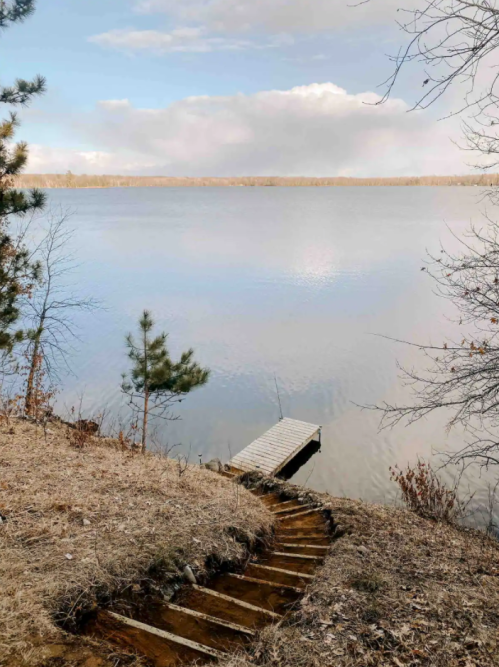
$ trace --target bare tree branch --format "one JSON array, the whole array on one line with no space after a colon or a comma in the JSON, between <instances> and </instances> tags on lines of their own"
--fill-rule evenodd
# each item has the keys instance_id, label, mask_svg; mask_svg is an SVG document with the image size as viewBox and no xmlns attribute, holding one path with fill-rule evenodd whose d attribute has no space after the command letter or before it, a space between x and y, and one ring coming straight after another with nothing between
<instances>
[{"instance_id":1,"label":"bare tree branch","mask_svg":"<svg viewBox=\"0 0 499 667\"><path fill-rule=\"evenodd\" d=\"M453 463L473 461L485 466L499 464L499 438L496 434L499 427L499 225L487 217L487 225L483 228L474 227L461 241L461 251L453 254L442 248L438 256L429 256L429 262L424 268L434 281L436 294L454 304L458 314L454 322L462 332L456 340L446 340L440 346L411 343L419 348L426 362L424 370L400 367L404 384L413 388L415 401L405 405L384 404L366 407L382 412L381 428L391 427L402 422L411 424L436 411L444 410L451 412L447 427L463 426L472 439L461 451L448 456Z\"/></svg>"},{"instance_id":2,"label":"bare tree branch","mask_svg":"<svg viewBox=\"0 0 499 667\"><path fill-rule=\"evenodd\" d=\"M30 415L36 407L38 394L41 390L42 378L46 377L52 386L58 380L61 367L70 370L68 355L78 337L74 321L72 317L75 311L90 311L98 306L97 300L90 298L82 298L73 293L67 279L76 266L73 257L69 252L69 244L74 232L68 225L69 213L61 211L58 215L50 214L44 236L35 249L33 255L38 260L42 273L42 280L23 300L22 305L27 329L27 344L23 353L27 363L27 373L25 403L25 412Z\"/></svg>"}]
</instances>

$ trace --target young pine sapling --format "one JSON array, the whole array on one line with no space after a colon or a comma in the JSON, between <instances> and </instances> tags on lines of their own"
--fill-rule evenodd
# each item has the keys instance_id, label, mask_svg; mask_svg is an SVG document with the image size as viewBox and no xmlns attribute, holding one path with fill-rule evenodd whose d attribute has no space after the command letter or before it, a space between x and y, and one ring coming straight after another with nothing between
<instances>
[{"instance_id":1,"label":"young pine sapling","mask_svg":"<svg viewBox=\"0 0 499 667\"><path fill-rule=\"evenodd\" d=\"M194 389L207 383L210 371L202 367L193 360L194 350L190 349L182 353L178 362L172 361L167 346L167 333L162 333L155 337L151 336L154 323L150 312L145 309L139 322L140 338L137 342L131 333L126 338L128 355L133 364L129 379L123 374L122 390L129 398L130 404L141 421L141 443L142 453L146 448L149 415L173 420L170 410L171 406L182 401L184 396Z\"/></svg>"}]
</instances>

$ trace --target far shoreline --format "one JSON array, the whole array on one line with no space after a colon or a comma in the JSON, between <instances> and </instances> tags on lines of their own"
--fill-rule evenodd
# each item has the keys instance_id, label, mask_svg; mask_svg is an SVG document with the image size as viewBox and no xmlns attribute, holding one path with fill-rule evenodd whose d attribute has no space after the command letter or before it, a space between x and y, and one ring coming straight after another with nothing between
<instances>
[{"instance_id":1,"label":"far shoreline","mask_svg":"<svg viewBox=\"0 0 499 667\"><path fill-rule=\"evenodd\" d=\"M84 175L76 175L69 172L65 174L24 174L15 178L15 187L24 188L69 189L97 189L135 187L329 187L362 186L366 187L389 186L464 186L499 187L499 174L483 174L452 176L409 176L380 178L376 177L357 178L343 177L276 177L272 176L244 177L178 177L156 176Z\"/></svg>"}]
</instances>

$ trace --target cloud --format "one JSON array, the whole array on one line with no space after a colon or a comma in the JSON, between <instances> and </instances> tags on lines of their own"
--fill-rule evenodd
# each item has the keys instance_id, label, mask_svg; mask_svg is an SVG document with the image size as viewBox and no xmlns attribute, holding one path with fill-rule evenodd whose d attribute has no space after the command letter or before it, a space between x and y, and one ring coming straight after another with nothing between
<instances>
[{"instance_id":1,"label":"cloud","mask_svg":"<svg viewBox=\"0 0 499 667\"><path fill-rule=\"evenodd\" d=\"M127 99L121 99L119 100L107 100L98 102L98 105L100 108L112 111L118 110L131 109L131 102Z\"/></svg>"},{"instance_id":2,"label":"cloud","mask_svg":"<svg viewBox=\"0 0 499 667\"><path fill-rule=\"evenodd\" d=\"M176 28L169 32L154 30L117 29L89 37L89 41L104 47L133 52L148 51L158 54L182 52L204 53L214 51L222 51L239 50L251 48L260 48L257 43L246 40L208 35L203 28L194 27ZM271 42L263 46L272 46L275 44Z\"/></svg>"},{"instance_id":3,"label":"cloud","mask_svg":"<svg viewBox=\"0 0 499 667\"><path fill-rule=\"evenodd\" d=\"M190 97L159 109L141 109L133 107L126 99L100 102L94 112L78 116L71 130L90 148L83 152L35 147L30 164L31 171L71 171L85 173L121 173L205 176L255 175L354 176L378 176L459 173L468 172L461 153L448 139L448 135L458 131L452 123L438 123L426 112L408 113L404 100L392 99L380 106L373 105L380 97L372 92L351 94L331 83L316 83L282 91L274 90L248 95Z\"/></svg>"},{"instance_id":4,"label":"cloud","mask_svg":"<svg viewBox=\"0 0 499 667\"><path fill-rule=\"evenodd\" d=\"M363 3L356 3L351 0L181 0L136 0L135 9L142 13L164 13L185 22L198 23L220 32L239 32L264 31L273 33L284 32L301 32L335 30L350 25L369 25L382 23L395 19L397 10L402 6L407 10L414 4L413 0L375 0Z\"/></svg>"},{"instance_id":5,"label":"cloud","mask_svg":"<svg viewBox=\"0 0 499 667\"><path fill-rule=\"evenodd\" d=\"M164 14L170 24L177 27L171 30L116 29L90 37L89 41L106 47L135 52L148 51L158 54L177 52L193 52L204 53L214 51L270 48L289 45L302 38L320 33L329 33L348 27L357 28L385 24L394 26L401 0L370 0L356 4L348 0L183 0L136 0L134 6L137 12L143 14ZM404 10L409 10L417 0L404 0Z\"/></svg>"}]
</instances>

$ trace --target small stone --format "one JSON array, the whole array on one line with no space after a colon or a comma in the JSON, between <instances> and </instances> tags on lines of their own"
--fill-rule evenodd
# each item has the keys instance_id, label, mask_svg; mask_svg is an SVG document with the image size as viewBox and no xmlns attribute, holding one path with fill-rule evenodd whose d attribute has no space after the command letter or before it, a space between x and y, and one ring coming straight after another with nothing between
<instances>
[{"instance_id":1,"label":"small stone","mask_svg":"<svg viewBox=\"0 0 499 667\"><path fill-rule=\"evenodd\" d=\"M192 584L196 584L197 582L196 578L190 566L186 565L184 568L183 572L186 579L188 581Z\"/></svg>"},{"instance_id":2,"label":"small stone","mask_svg":"<svg viewBox=\"0 0 499 667\"><path fill-rule=\"evenodd\" d=\"M83 518L82 522L83 526L87 526L91 525L91 524L90 520L89 520L85 518Z\"/></svg>"},{"instance_id":3,"label":"small stone","mask_svg":"<svg viewBox=\"0 0 499 667\"><path fill-rule=\"evenodd\" d=\"M333 535L335 539L339 538L345 535L346 531L346 528L340 524L337 524L335 528Z\"/></svg>"},{"instance_id":4,"label":"small stone","mask_svg":"<svg viewBox=\"0 0 499 667\"><path fill-rule=\"evenodd\" d=\"M73 555L69 553L68 553L64 555L67 560L71 560L73 559Z\"/></svg>"},{"instance_id":5,"label":"small stone","mask_svg":"<svg viewBox=\"0 0 499 667\"><path fill-rule=\"evenodd\" d=\"M209 470L219 473L223 470L223 466L219 458L215 458L204 464L204 467Z\"/></svg>"}]
</instances>

